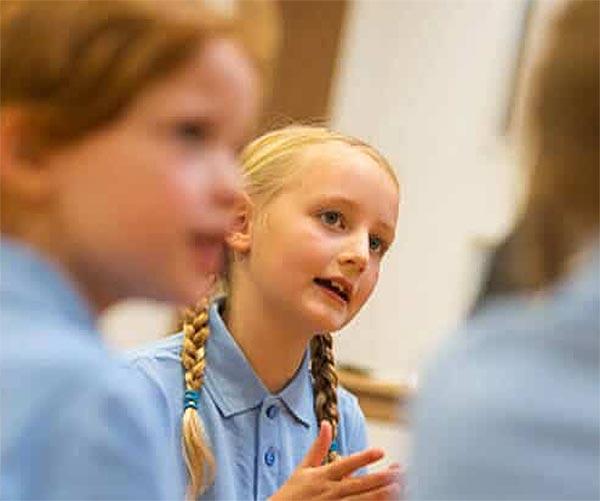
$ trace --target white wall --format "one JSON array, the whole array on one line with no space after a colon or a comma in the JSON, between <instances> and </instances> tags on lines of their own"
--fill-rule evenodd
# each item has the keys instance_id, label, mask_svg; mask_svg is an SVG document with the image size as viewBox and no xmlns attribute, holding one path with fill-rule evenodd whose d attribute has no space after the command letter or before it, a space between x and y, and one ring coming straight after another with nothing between
<instances>
[{"instance_id":1,"label":"white wall","mask_svg":"<svg viewBox=\"0 0 600 501\"><path fill-rule=\"evenodd\" d=\"M483 257L482 244L500 238L512 221L517 193L516 169L504 150L503 125L513 77L525 3L511 0L467 1L362 1L354 3L345 37L333 108L335 127L366 139L381 149L397 168L403 190L397 241L385 263L378 290L360 317L339 336L337 359L371 367L380 376L400 381L410 375L467 311L478 288Z\"/></svg>"},{"instance_id":2,"label":"white wall","mask_svg":"<svg viewBox=\"0 0 600 501\"><path fill-rule=\"evenodd\" d=\"M396 168L402 185L402 202L396 242L386 260L377 291L359 317L337 337L337 360L367 367L377 376L398 381L413 378L427 358L467 312L477 292L489 246L502 237L512 224L523 180L506 148L505 125L524 20L525 2L512 0L460 1L361 1L354 3L345 35L334 98L333 121L337 128L365 139L381 149ZM407 428L371 422L368 427L370 443L386 448L389 460L406 462L411 435Z\"/></svg>"},{"instance_id":3,"label":"white wall","mask_svg":"<svg viewBox=\"0 0 600 501\"><path fill-rule=\"evenodd\" d=\"M165 304L147 300L128 300L120 303L109 309L100 319L100 327L108 344L116 350L130 349L144 344L151 340L164 337L166 333L171 332L176 322L176 313L174 308Z\"/></svg>"}]
</instances>

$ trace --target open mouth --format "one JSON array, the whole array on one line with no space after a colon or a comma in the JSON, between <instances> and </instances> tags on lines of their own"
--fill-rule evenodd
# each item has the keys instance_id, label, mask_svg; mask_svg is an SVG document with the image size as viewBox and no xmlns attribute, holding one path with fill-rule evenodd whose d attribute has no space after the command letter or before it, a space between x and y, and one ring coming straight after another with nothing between
<instances>
[{"instance_id":1,"label":"open mouth","mask_svg":"<svg viewBox=\"0 0 600 501\"><path fill-rule=\"evenodd\" d=\"M334 293L346 303L349 301L350 295L346 287L334 281L329 279L319 278L314 278L314 283Z\"/></svg>"}]
</instances>

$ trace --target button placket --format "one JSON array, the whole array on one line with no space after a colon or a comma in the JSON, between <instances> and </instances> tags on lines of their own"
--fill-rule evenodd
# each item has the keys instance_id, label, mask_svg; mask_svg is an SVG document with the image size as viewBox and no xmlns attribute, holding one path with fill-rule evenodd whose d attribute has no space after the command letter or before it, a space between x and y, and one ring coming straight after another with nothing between
<instances>
[{"instance_id":1,"label":"button placket","mask_svg":"<svg viewBox=\"0 0 600 501\"><path fill-rule=\"evenodd\" d=\"M276 418L280 417L281 405L277 398L269 397L264 400L260 410L259 419L259 442L258 455L257 495L259 499L269 498L277 489L280 471L280 426L283 424Z\"/></svg>"},{"instance_id":2,"label":"button placket","mask_svg":"<svg viewBox=\"0 0 600 501\"><path fill-rule=\"evenodd\" d=\"M275 404L271 404L271 405L267 407L266 414L269 419L274 419L278 416L279 412L279 407Z\"/></svg>"},{"instance_id":3,"label":"button placket","mask_svg":"<svg viewBox=\"0 0 600 501\"><path fill-rule=\"evenodd\" d=\"M265 453L264 458L265 464L270 467L273 466L277 458L277 452L275 448L273 447L269 447Z\"/></svg>"}]
</instances>

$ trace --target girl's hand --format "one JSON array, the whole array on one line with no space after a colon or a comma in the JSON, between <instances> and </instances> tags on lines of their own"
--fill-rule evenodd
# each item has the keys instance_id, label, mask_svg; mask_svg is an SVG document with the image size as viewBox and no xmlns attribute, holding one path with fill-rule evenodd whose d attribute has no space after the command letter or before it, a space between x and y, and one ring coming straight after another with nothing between
<instances>
[{"instance_id":1,"label":"girl's hand","mask_svg":"<svg viewBox=\"0 0 600 501\"><path fill-rule=\"evenodd\" d=\"M324 421L321 425L319 435L300 464L287 481L270 499L271 501L296 500L326 500L330 499L377 500L399 499L402 491L402 476L398 465L393 465L386 470L379 472L357 477L351 476L355 471L379 460L385 455L381 449L370 449L341 458L331 464L321 465L330 447L332 436L332 432L330 424Z\"/></svg>"}]
</instances>

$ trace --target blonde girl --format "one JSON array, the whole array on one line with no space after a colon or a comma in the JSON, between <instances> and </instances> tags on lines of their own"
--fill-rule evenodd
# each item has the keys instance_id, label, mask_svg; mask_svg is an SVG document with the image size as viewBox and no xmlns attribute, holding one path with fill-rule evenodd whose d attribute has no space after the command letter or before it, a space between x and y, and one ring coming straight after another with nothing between
<instances>
[{"instance_id":1,"label":"blonde girl","mask_svg":"<svg viewBox=\"0 0 600 501\"><path fill-rule=\"evenodd\" d=\"M391 165L374 149L358 140L319 127L293 126L266 134L247 146L240 157L247 195L238 207L234 226L227 239L230 255L227 271L227 295L186 311L182 332L134 354L132 363L155 385L170 413L164 425L172 442L170 453L179 457L180 481L189 498L224 499L305 499L354 497L376 499L397 495L399 487L396 469L353 478L351 474L383 456L380 450L366 450L365 421L355 397L337 385L331 333L342 328L354 317L374 290L383 256L394 239L400 189Z\"/></svg>"},{"instance_id":2,"label":"blonde girl","mask_svg":"<svg viewBox=\"0 0 600 501\"><path fill-rule=\"evenodd\" d=\"M151 389L131 371L125 372L103 346L96 324L97 315L116 301L131 296L190 302L207 291L208 274L218 269L225 231L231 222L239 184L234 156L253 123L259 99L259 81L265 53L244 42L245 26L233 19L228 21L207 10L200 1L1 1L1 83L0 144L1 150L0 333L1 456L0 495L3 499L173 499L173 475L158 433L161 415Z\"/></svg>"}]
</instances>

